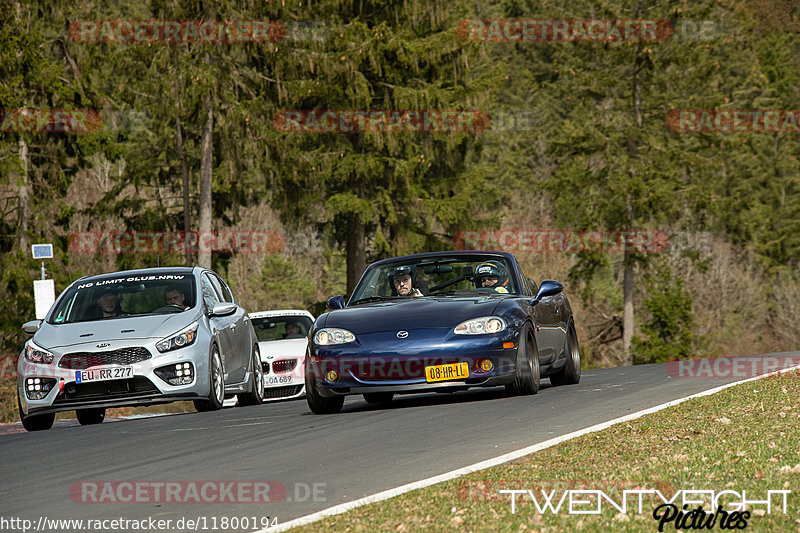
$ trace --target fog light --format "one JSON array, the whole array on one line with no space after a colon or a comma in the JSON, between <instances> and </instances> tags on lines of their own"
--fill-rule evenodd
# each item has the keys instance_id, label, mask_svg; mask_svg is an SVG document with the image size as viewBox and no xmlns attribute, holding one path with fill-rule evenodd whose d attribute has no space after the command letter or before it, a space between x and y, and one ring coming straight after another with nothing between
<instances>
[{"instance_id":1,"label":"fog light","mask_svg":"<svg viewBox=\"0 0 800 533\"><path fill-rule=\"evenodd\" d=\"M190 362L183 363L171 364L154 370L157 376L166 382L171 385L184 385L191 384L194 380L194 367Z\"/></svg>"},{"instance_id":2,"label":"fog light","mask_svg":"<svg viewBox=\"0 0 800 533\"><path fill-rule=\"evenodd\" d=\"M337 381L338 377L338 373L337 372L332 370L332 371L327 372L326 378L328 382L332 382Z\"/></svg>"},{"instance_id":3,"label":"fog light","mask_svg":"<svg viewBox=\"0 0 800 533\"><path fill-rule=\"evenodd\" d=\"M479 362L479 367L482 371L487 372L493 369L493 365L490 359L481 359Z\"/></svg>"},{"instance_id":4,"label":"fog light","mask_svg":"<svg viewBox=\"0 0 800 533\"><path fill-rule=\"evenodd\" d=\"M29 399L38 400L43 399L52 390L56 383L56 380L52 378L41 378L38 377L34 378L27 378L25 381L26 394Z\"/></svg>"}]
</instances>

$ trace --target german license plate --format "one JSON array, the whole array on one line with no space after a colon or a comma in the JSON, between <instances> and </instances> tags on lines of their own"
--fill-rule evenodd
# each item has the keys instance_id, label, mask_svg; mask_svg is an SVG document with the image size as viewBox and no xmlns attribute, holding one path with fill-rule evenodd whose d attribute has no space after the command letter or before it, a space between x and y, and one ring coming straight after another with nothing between
<instances>
[{"instance_id":1,"label":"german license plate","mask_svg":"<svg viewBox=\"0 0 800 533\"><path fill-rule=\"evenodd\" d=\"M433 382L464 379L469 378L469 365L466 361L458 363L432 366L425 367L426 378L427 382Z\"/></svg>"},{"instance_id":2,"label":"german license plate","mask_svg":"<svg viewBox=\"0 0 800 533\"><path fill-rule=\"evenodd\" d=\"M77 383L112 380L121 379L125 379L133 377L133 367L129 366L125 366L121 367L110 367L79 371L75 371L75 379Z\"/></svg>"},{"instance_id":3,"label":"german license plate","mask_svg":"<svg viewBox=\"0 0 800 533\"><path fill-rule=\"evenodd\" d=\"M278 386L289 385L293 384L293 377L290 373L290 375L280 376L264 376L265 386Z\"/></svg>"}]
</instances>

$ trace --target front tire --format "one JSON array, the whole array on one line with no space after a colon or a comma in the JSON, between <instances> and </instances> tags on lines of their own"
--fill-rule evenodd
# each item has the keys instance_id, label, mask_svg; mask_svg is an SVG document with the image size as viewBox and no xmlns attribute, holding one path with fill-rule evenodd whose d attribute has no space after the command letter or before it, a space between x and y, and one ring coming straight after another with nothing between
<instances>
[{"instance_id":1,"label":"front tire","mask_svg":"<svg viewBox=\"0 0 800 533\"><path fill-rule=\"evenodd\" d=\"M516 357L516 375L514 381L506 386L506 389L514 395L527 395L536 394L540 387L540 367L538 350L532 328L530 323L526 323L521 331L519 344Z\"/></svg>"},{"instance_id":2,"label":"front tire","mask_svg":"<svg viewBox=\"0 0 800 533\"><path fill-rule=\"evenodd\" d=\"M201 412L221 410L224 399L224 376L222 363L218 348L214 346L210 359L209 380L210 391L208 400L194 400L194 405L197 411Z\"/></svg>"},{"instance_id":3,"label":"front tire","mask_svg":"<svg viewBox=\"0 0 800 533\"><path fill-rule=\"evenodd\" d=\"M18 411L20 420L24 428L28 431L34 431L49 430L53 425L55 417L55 413L44 414L25 417L22 410L20 401L18 395Z\"/></svg>"},{"instance_id":4,"label":"front tire","mask_svg":"<svg viewBox=\"0 0 800 533\"><path fill-rule=\"evenodd\" d=\"M259 347L255 346L252 353L252 360L253 370L251 374L252 381L251 386L252 388L250 392L237 395L239 405L241 406L262 404L264 395L263 369L260 357Z\"/></svg>"},{"instance_id":5,"label":"front tire","mask_svg":"<svg viewBox=\"0 0 800 533\"><path fill-rule=\"evenodd\" d=\"M560 372L549 377L553 385L558 386L563 385L578 384L581 376L581 361L580 350L573 323L571 324L567 332L565 349L566 361L564 366Z\"/></svg>"},{"instance_id":6,"label":"front tire","mask_svg":"<svg viewBox=\"0 0 800 533\"><path fill-rule=\"evenodd\" d=\"M89 408L87 409L80 409L76 410L76 415L77 419L81 425L90 425L99 424L104 421L106 411L105 408Z\"/></svg>"},{"instance_id":7,"label":"front tire","mask_svg":"<svg viewBox=\"0 0 800 533\"><path fill-rule=\"evenodd\" d=\"M316 389L312 380L308 376L308 372L305 380L306 392L306 397L307 403L311 411L315 414L335 414L341 412L345 398L344 396L329 398L321 396Z\"/></svg>"}]
</instances>

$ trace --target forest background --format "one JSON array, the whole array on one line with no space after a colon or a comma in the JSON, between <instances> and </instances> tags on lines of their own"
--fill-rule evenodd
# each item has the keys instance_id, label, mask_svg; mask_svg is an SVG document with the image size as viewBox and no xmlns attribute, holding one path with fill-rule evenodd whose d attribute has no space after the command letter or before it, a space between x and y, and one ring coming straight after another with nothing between
<instances>
[{"instance_id":1,"label":"forest background","mask_svg":"<svg viewBox=\"0 0 800 533\"><path fill-rule=\"evenodd\" d=\"M0 301L0 354L10 386L14 361L26 339L19 325L34 318L33 281L40 276L40 262L31 258L30 244L54 243L56 257L45 264L58 293L80 276L138 267L196 264L212 267L228 280L240 303L249 311L290 307L321 313L328 296L348 293L368 262L395 255L463 247L466 241L514 252L530 278L562 280L573 306L587 368L698 357L794 350L800 346L800 195L800 128L788 112L777 127L727 131L712 122L679 127L673 118L681 111L746 111L800 111L800 6L786 0L715 1L576 0L563 7L547 1L343 1L251 2L0 0ZM481 127L432 130L296 131L281 120L292 110L463 112L486 118ZM237 248L209 253L114 253L108 245L80 250L80 239L127 232L176 234L187 231L267 236L267 253ZM158 21L273 21L268 39L235 41L127 39L103 30L103 21ZM627 232L669 236L669 245L648 249L580 251L575 247L525 244L518 236L557 230ZM593 38L577 20L660 21L658 39ZM19 117L34 111L89 112L97 124L75 132L31 131ZM508 20L569 21L571 38L514 39ZM97 31L80 34L81 21L96 21Z\"/></svg>"}]
</instances>

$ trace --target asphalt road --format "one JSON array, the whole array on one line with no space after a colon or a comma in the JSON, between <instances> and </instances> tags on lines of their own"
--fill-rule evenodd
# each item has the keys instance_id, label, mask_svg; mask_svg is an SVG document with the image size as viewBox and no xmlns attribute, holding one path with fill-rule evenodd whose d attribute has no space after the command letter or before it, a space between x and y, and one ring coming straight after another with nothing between
<instances>
[{"instance_id":1,"label":"asphalt road","mask_svg":"<svg viewBox=\"0 0 800 533\"><path fill-rule=\"evenodd\" d=\"M0 435L0 458L4 468L0 485L0 519L27 519L38 525L40 519L170 519L172 532L179 518L204 519L196 529L213 531L213 525L222 526L222 518L245 517L264 526L265 516L283 522L335 505L482 461L539 442L724 384L736 379L670 377L664 364L629 367L584 371L580 385L552 387L546 378L538 395L512 398L502 389L473 390L446 395L436 394L398 396L385 409L367 405L360 397L347 399L342 414L323 416L311 415L304 400L223 409L219 412L186 414L118 421L83 427L72 421L59 421L51 431ZM156 498L153 484L147 496L138 497L130 487L106 482L136 482L188 482L168 500L165 487ZM247 503L256 489L263 496L265 488L250 482L271 482L268 496L281 502ZM245 482L235 486L216 483L205 495L192 495L189 489L210 482ZM94 497L105 503L91 503Z\"/></svg>"}]
</instances>

